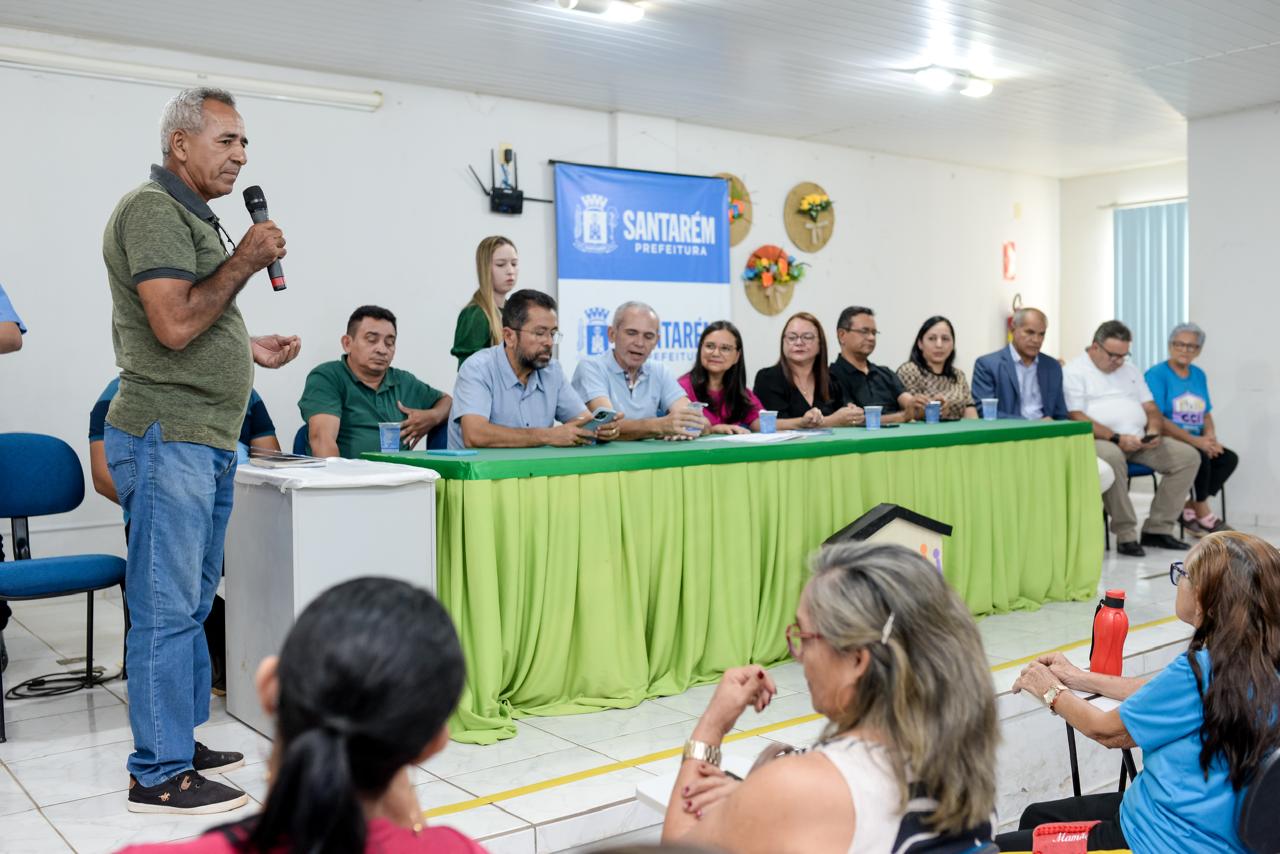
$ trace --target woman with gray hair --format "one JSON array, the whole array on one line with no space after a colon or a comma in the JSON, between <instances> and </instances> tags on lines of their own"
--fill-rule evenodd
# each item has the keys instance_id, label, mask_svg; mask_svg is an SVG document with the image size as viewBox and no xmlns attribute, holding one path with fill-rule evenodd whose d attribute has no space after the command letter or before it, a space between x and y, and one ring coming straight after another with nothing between
<instances>
[{"instance_id":1,"label":"woman with gray hair","mask_svg":"<svg viewBox=\"0 0 1280 854\"><path fill-rule=\"evenodd\" d=\"M1231 529L1209 509L1208 499L1219 492L1238 464L1238 456L1218 442L1205 371L1191 364L1203 349L1205 332L1196 323L1183 323L1174 327L1169 337L1169 359L1150 368L1145 375L1145 380L1163 417L1163 435L1192 446L1200 453L1200 466L1195 478L1192 497L1187 500L1182 512L1182 523L1185 530L1198 537L1214 532Z\"/></svg>"},{"instance_id":2,"label":"woman with gray hair","mask_svg":"<svg viewBox=\"0 0 1280 854\"><path fill-rule=\"evenodd\" d=\"M663 838L742 852L852 852L974 851L991 839L997 733L994 695L978 630L964 604L933 565L909 549L894 545L844 544L825 548L815 557L813 576L800 596L795 622L785 633L791 654L802 664L815 710L829 719L823 738L812 748L762 762L740 783L717 770L721 743L748 706L763 711L777 691L765 669L754 665L727 670L691 735L666 814Z\"/></svg>"}]
</instances>

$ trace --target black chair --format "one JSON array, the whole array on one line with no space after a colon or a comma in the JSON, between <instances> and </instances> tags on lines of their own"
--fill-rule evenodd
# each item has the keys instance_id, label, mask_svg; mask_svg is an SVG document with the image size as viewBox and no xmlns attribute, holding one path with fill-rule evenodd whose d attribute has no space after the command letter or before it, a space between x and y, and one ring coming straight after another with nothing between
<instances>
[{"instance_id":1,"label":"black chair","mask_svg":"<svg viewBox=\"0 0 1280 854\"><path fill-rule=\"evenodd\" d=\"M1280 754L1280 750L1272 750L1261 762L1242 804L1239 822L1239 836L1246 846L1253 851L1270 853L1280 851Z\"/></svg>"},{"instance_id":2,"label":"black chair","mask_svg":"<svg viewBox=\"0 0 1280 854\"><path fill-rule=\"evenodd\" d=\"M1149 467L1135 462L1127 462L1127 488L1131 488L1133 478L1150 476L1153 484L1153 491L1158 488L1158 482L1157 473ZM1104 507L1103 513L1104 535L1104 550L1110 550L1109 517ZM1181 517L1178 523L1181 527Z\"/></svg>"},{"instance_id":3,"label":"black chair","mask_svg":"<svg viewBox=\"0 0 1280 854\"><path fill-rule=\"evenodd\" d=\"M100 679L93 666L93 630L94 592L118 585L124 595L126 561L118 556L101 554L32 558L28 518L34 516L70 512L81 504L85 492L81 462L69 444L52 436L22 433L0 434L0 518L11 518L13 561L0 562L0 601L22 601L87 593L86 629L87 640L84 676L59 674L38 678L50 694L66 693L96 684ZM3 711L4 687L0 676L0 744L6 740ZM129 625L127 602L124 609L126 644Z\"/></svg>"},{"instance_id":4,"label":"black chair","mask_svg":"<svg viewBox=\"0 0 1280 854\"><path fill-rule=\"evenodd\" d=\"M1065 724L1066 728L1073 790L1073 795L1078 798L1082 795L1074 728L1069 724ZM1130 748L1121 748L1122 756L1118 787L1118 792L1123 794L1129 781L1135 780L1138 773L1134 759ZM1091 695L1090 700L1099 695Z\"/></svg>"}]
</instances>

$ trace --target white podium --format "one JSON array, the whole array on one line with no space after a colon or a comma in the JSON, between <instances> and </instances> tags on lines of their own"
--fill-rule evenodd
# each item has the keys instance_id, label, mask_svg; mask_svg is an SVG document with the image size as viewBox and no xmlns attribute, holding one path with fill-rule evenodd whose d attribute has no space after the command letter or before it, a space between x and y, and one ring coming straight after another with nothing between
<instances>
[{"instance_id":1,"label":"white podium","mask_svg":"<svg viewBox=\"0 0 1280 854\"><path fill-rule=\"evenodd\" d=\"M254 686L254 675L262 658L278 653L298 614L321 592L345 580L372 575L396 578L435 591L435 486L439 474L424 468L332 458L325 467L272 469L246 464L237 469L233 510L227 531L225 584L227 665L227 706L229 713L269 738L274 738L273 724L261 709Z\"/></svg>"}]
</instances>

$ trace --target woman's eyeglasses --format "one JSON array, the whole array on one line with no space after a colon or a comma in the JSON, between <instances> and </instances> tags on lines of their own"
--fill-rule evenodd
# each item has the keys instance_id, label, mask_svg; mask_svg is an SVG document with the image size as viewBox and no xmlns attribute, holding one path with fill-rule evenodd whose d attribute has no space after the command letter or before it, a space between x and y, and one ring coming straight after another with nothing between
<instances>
[{"instance_id":1,"label":"woman's eyeglasses","mask_svg":"<svg viewBox=\"0 0 1280 854\"><path fill-rule=\"evenodd\" d=\"M798 621L788 626L785 632L788 649L791 656L798 660L801 656L803 648L803 642L807 640L818 639L822 638L821 633L802 631L799 626Z\"/></svg>"},{"instance_id":2,"label":"woman's eyeglasses","mask_svg":"<svg viewBox=\"0 0 1280 854\"><path fill-rule=\"evenodd\" d=\"M1169 573L1169 577L1172 585L1176 587L1178 586L1182 578L1186 578L1190 576L1184 567L1184 562L1180 561L1175 561L1170 566Z\"/></svg>"}]
</instances>

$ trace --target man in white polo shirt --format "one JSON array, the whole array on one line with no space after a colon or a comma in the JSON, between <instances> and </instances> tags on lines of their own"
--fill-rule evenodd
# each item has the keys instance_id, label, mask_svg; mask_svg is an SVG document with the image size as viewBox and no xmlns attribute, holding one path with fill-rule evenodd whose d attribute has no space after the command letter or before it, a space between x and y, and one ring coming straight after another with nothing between
<instances>
[{"instance_id":1,"label":"man in white polo shirt","mask_svg":"<svg viewBox=\"0 0 1280 854\"><path fill-rule=\"evenodd\" d=\"M1086 351L1063 368L1064 392L1070 419L1092 422L1097 456L1111 466L1116 480L1102 495L1120 555L1144 556L1143 545L1185 551L1189 545L1173 536L1173 527L1187 496L1199 465L1198 452L1183 443L1161 442L1162 417L1139 370L1128 359L1132 336L1125 324L1115 320L1102 323ZM1130 461L1150 467L1162 476L1139 540L1136 515L1128 494L1127 466Z\"/></svg>"}]
</instances>

